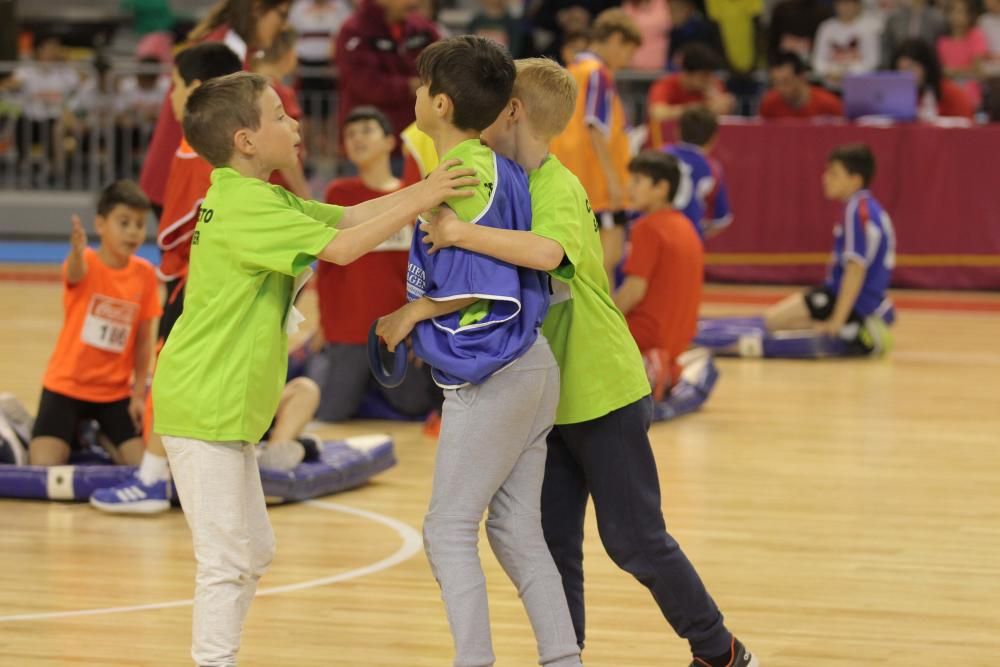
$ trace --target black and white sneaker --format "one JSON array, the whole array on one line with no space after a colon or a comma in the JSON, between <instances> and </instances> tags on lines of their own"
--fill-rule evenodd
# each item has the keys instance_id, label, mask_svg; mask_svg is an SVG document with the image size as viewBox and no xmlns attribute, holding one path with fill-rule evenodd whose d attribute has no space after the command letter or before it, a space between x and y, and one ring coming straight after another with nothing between
<instances>
[{"instance_id":1,"label":"black and white sneaker","mask_svg":"<svg viewBox=\"0 0 1000 667\"><path fill-rule=\"evenodd\" d=\"M4 415L0 413L0 463L19 466L28 464L28 456L26 448L20 438Z\"/></svg>"},{"instance_id":2,"label":"black and white sneaker","mask_svg":"<svg viewBox=\"0 0 1000 667\"><path fill-rule=\"evenodd\" d=\"M20 401L12 393L0 393L0 416L5 417L10 427L19 437L26 447L30 442L35 420Z\"/></svg>"},{"instance_id":3,"label":"black and white sneaker","mask_svg":"<svg viewBox=\"0 0 1000 667\"><path fill-rule=\"evenodd\" d=\"M733 637L731 649L729 657L729 661L725 663L724 667L759 667L760 663L757 659L740 641ZM714 667L714 663L695 657L689 667Z\"/></svg>"}]
</instances>

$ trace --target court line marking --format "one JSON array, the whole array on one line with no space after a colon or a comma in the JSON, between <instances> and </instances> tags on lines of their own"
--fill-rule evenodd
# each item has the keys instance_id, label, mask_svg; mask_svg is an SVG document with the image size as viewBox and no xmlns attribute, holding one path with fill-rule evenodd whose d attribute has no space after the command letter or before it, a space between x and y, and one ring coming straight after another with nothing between
<instances>
[{"instance_id":1,"label":"court line marking","mask_svg":"<svg viewBox=\"0 0 1000 667\"><path fill-rule=\"evenodd\" d=\"M302 504L328 511L339 512L370 520L393 529L402 540L402 545L391 555L372 564L334 575L282 586L258 589L256 596L269 596L317 588L355 579L389 569L411 558L423 549L422 537L414 528L396 519L374 512L327 501L311 500ZM58 619L176 608L193 605L193 599L136 605L55 612L49 612L0 616L0 623Z\"/></svg>"}]
</instances>

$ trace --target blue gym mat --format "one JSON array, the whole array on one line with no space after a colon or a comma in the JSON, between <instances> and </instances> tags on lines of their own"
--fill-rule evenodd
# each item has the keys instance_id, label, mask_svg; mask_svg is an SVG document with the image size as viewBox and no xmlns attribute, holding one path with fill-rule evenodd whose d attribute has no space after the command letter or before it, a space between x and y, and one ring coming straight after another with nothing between
<instances>
[{"instance_id":1,"label":"blue gym mat","mask_svg":"<svg viewBox=\"0 0 1000 667\"><path fill-rule=\"evenodd\" d=\"M0 245L0 263L33 264L62 264L69 252L69 242L17 241L4 240ZM160 252L154 243L147 243L140 247L136 254L154 264L154 266L158 265L160 260ZM96 249L97 244L92 242L91 247Z\"/></svg>"}]
</instances>

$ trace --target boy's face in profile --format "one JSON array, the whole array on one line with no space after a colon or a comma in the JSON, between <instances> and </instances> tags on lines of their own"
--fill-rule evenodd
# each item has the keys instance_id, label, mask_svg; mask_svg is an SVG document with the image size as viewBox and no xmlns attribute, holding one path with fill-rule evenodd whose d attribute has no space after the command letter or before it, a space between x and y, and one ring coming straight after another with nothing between
<instances>
[{"instance_id":1,"label":"boy's face in profile","mask_svg":"<svg viewBox=\"0 0 1000 667\"><path fill-rule=\"evenodd\" d=\"M434 105L434 100L429 92L429 83L423 81L416 91L416 99L414 108L417 128L424 132L429 134L434 132L440 120Z\"/></svg>"},{"instance_id":2,"label":"boy's face in profile","mask_svg":"<svg viewBox=\"0 0 1000 667\"><path fill-rule=\"evenodd\" d=\"M841 161L831 161L827 165L822 178L824 193L827 198L838 201L846 201L864 186L861 176L849 173Z\"/></svg>"},{"instance_id":3,"label":"boy's face in profile","mask_svg":"<svg viewBox=\"0 0 1000 667\"><path fill-rule=\"evenodd\" d=\"M173 85L170 94L171 107L175 117L178 122L182 122L186 103L191 94L202 84L197 79L190 84L186 83L175 66L172 71L172 79Z\"/></svg>"},{"instance_id":4,"label":"boy's face in profile","mask_svg":"<svg viewBox=\"0 0 1000 667\"><path fill-rule=\"evenodd\" d=\"M149 211L133 208L123 204L116 204L106 216L96 215L95 224L96 230L102 244L112 255L121 260L127 260L141 245L146 235L146 221Z\"/></svg>"},{"instance_id":5,"label":"boy's face in profile","mask_svg":"<svg viewBox=\"0 0 1000 667\"><path fill-rule=\"evenodd\" d=\"M395 146L395 138L391 135L386 135L380 123L374 119L362 119L350 123L343 129L344 144L348 159L358 168L371 164L378 159L388 159Z\"/></svg>"},{"instance_id":6,"label":"boy's face in profile","mask_svg":"<svg viewBox=\"0 0 1000 667\"><path fill-rule=\"evenodd\" d=\"M605 45L606 63L611 71L616 71L628 66L631 62L638 45L626 40L621 33L614 33L609 38Z\"/></svg>"},{"instance_id":7,"label":"boy's face in profile","mask_svg":"<svg viewBox=\"0 0 1000 667\"><path fill-rule=\"evenodd\" d=\"M629 185L629 200L635 209L645 214L655 211L662 208L669 203L669 184L665 181L655 182L650 176L639 173L631 173Z\"/></svg>"},{"instance_id":8,"label":"boy's face in profile","mask_svg":"<svg viewBox=\"0 0 1000 667\"><path fill-rule=\"evenodd\" d=\"M267 87L262 93L258 101L261 116L259 130L249 133L257 149L256 157L265 166L274 170L294 168L298 163L298 148L301 142L298 122L286 114L279 96L271 87Z\"/></svg>"}]
</instances>

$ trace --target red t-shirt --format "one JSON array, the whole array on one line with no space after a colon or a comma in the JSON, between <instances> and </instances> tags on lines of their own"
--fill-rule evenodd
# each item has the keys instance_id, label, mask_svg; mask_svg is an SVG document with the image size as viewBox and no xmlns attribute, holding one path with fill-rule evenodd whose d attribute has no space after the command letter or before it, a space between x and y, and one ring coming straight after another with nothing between
<instances>
[{"instance_id":1,"label":"red t-shirt","mask_svg":"<svg viewBox=\"0 0 1000 667\"><path fill-rule=\"evenodd\" d=\"M183 139L173 158L166 186L163 212L160 218L157 237L157 243L162 253L158 274L161 280L168 281L183 277L187 272L189 262L191 241L197 221L200 206L211 183L212 166L197 154Z\"/></svg>"},{"instance_id":2,"label":"red t-shirt","mask_svg":"<svg viewBox=\"0 0 1000 667\"><path fill-rule=\"evenodd\" d=\"M406 303L405 289L409 250L412 238L412 228L408 226L373 250L345 267L320 261L317 274L317 286L321 325L325 341L332 343L366 345L370 325L377 319L394 311ZM352 206L391 193L372 190L363 183L359 177L334 180L328 187L325 198L327 202L344 206Z\"/></svg>"},{"instance_id":3,"label":"red t-shirt","mask_svg":"<svg viewBox=\"0 0 1000 667\"><path fill-rule=\"evenodd\" d=\"M169 92L164 98L150 144L147 150L139 180L140 187L154 204L163 206L167 181L172 156L180 144L182 137L181 125L173 114ZM223 42L245 61L248 56L247 44L226 25L221 25L203 38L200 42Z\"/></svg>"},{"instance_id":4,"label":"red t-shirt","mask_svg":"<svg viewBox=\"0 0 1000 667\"><path fill-rule=\"evenodd\" d=\"M844 113L842 101L835 95L817 86L810 86L808 99L805 105L799 108L793 107L775 90L771 90L766 93L760 105L760 116L770 120L791 118L802 119L827 116L842 117Z\"/></svg>"},{"instance_id":5,"label":"red t-shirt","mask_svg":"<svg viewBox=\"0 0 1000 667\"><path fill-rule=\"evenodd\" d=\"M647 281L647 290L643 299L626 316L629 328L641 352L655 349L665 350L672 360L687 349L696 332L703 280L704 254L702 242L692 224L682 213L672 210L664 210L642 217L632 228L630 252L623 269L625 274L642 278Z\"/></svg>"},{"instance_id":6,"label":"red t-shirt","mask_svg":"<svg viewBox=\"0 0 1000 667\"><path fill-rule=\"evenodd\" d=\"M650 87L647 98L647 113L653 104L665 104L671 106L699 103L703 103L707 100L703 92L688 90L682 85L682 75L678 73L666 75L658 80ZM657 124L651 123L650 132L650 139L652 147L659 147L673 138L671 123L664 122ZM713 85L719 92L724 92L724 87L721 81L715 80Z\"/></svg>"},{"instance_id":7,"label":"red t-shirt","mask_svg":"<svg viewBox=\"0 0 1000 667\"><path fill-rule=\"evenodd\" d=\"M964 88L950 80L946 79L941 81L941 95L937 101L939 117L961 117L973 119L975 115L975 105Z\"/></svg>"}]
</instances>

